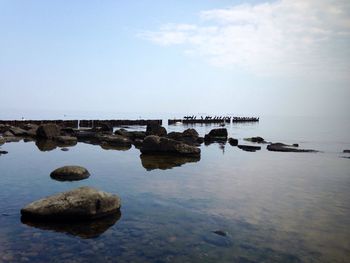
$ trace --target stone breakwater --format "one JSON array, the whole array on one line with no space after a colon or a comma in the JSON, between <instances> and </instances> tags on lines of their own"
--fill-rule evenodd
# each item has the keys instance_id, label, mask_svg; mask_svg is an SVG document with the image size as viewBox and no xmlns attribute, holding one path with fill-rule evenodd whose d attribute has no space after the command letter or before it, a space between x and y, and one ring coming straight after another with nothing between
<instances>
[{"instance_id":1,"label":"stone breakwater","mask_svg":"<svg viewBox=\"0 0 350 263\"><path fill-rule=\"evenodd\" d=\"M213 117L209 116L204 117L202 116L198 118L196 117L198 116L186 116L182 119L168 119L168 125L172 125L177 123L190 124L208 124L223 123L221 124L229 123L254 122L259 122L259 117L227 117L217 116Z\"/></svg>"}]
</instances>

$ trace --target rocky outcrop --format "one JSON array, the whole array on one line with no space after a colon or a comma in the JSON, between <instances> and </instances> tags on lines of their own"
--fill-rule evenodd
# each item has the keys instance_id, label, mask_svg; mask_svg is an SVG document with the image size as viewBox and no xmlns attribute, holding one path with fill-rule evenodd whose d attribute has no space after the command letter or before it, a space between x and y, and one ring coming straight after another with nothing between
<instances>
[{"instance_id":1,"label":"rocky outcrop","mask_svg":"<svg viewBox=\"0 0 350 263\"><path fill-rule=\"evenodd\" d=\"M172 169L172 168L181 166L186 163L191 163L200 161L200 156L172 156L161 154L162 155L150 154L141 154L140 157L142 165L145 169L149 171L157 169L165 170L168 169Z\"/></svg>"},{"instance_id":2,"label":"rocky outcrop","mask_svg":"<svg viewBox=\"0 0 350 263\"><path fill-rule=\"evenodd\" d=\"M131 147L131 140L125 137L118 135L101 135L103 136L99 136L98 139L105 144L112 145L112 146L116 146Z\"/></svg>"},{"instance_id":3,"label":"rocky outcrop","mask_svg":"<svg viewBox=\"0 0 350 263\"><path fill-rule=\"evenodd\" d=\"M66 166L55 169L52 173L51 171L50 177L53 179L60 181L73 181L82 180L87 178L91 175L90 174L86 168L79 166Z\"/></svg>"},{"instance_id":4,"label":"rocky outcrop","mask_svg":"<svg viewBox=\"0 0 350 263\"><path fill-rule=\"evenodd\" d=\"M18 127L12 127L9 129L9 133L10 132L15 136L26 136L27 132L27 131Z\"/></svg>"},{"instance_id":5,"label":"rocky outcrop","mask_svg":"<svg viewBox=\"0 0 350 263\"><path fill-rule=\"evenodd\" d=\"M168 133L166 137L170 139L176 140L193 146L200 146L201 143L203 143L203 138L199 137L198 132L194 129L187 129L183 132L172 132Z\"/></svg>"},{"instance_id":6,"label":"rocky outcrop","mask_svg":"<svg viewBox=\"0 0 350 263\"><path fill-rule=\"evenodd\" d=\"M284 152L317 152L317 151L310 149L300 149L295 146L291 145L287 145L282 143L273 143L267 146L267 150L271 151Z\"/></svg>"},{"instance_id":7,"label":"rocky outcrop","mask_svg":"<svg viewBox=\"0 0 350 263\"><path fill-rule=\"evenodd\" d=\"M256 143L267 143L264 139L264 138L257 136L258 137L245 138L244 140Z\"/></svg>"},{"instance_id":8,"label":"rocky outcrop","mask_svg":"<svg viewBox=\"0 0 350 263\"><path fill-rule=\"evenodd\" d=\"M229 137L228 141L231 146L237 146L238 144L238 139L230 138Z\"/></svg>"},{"instance_id":9,"label":"rocky outcrop","mask_svg":"<svg viewBox=\"0 0 350 263\"><path fill-rule=\"evenodd\" d=\"M54 124L44 124L39 126L36 133L37 137L42 138L48 139L52 139L57 137L60 136L60 128L58 125Z\"/></svg>"},{"instance_id":10,"label":"rocky outcrop","mask_svg":"<svg viewBox=\"0 0 350 263\"><path fill-rule=\"evenodd\" d=\"M260 146L244 145L237 145L238 148L242 150L250 152L254 152L258 150L261 150L261 147Z\"/></svg>"},{"instance_id":11,"label":"rocky outcrop","mask_svg":"<svg viewBox=\"0 0 350 263\"><path fill-rule=\"evenodd\" d=\"M152 135L146 137L141 148L141 152L145 154L156 153L170 154L181 155L196 156L200 155L200 149L196 147L188 145L188 144L167 138Z\"/></svg>"},{"instance_id":12,"label":"rocky outcrop","mask_svg":"<svg viewBox=\"0 0 350 263\"><path fill-rule=\"evenodd\" d=\"M70 221L74 221L94 219L103 217L109 215L114 214L119 211L121 204L120 198L116 195L100 191L90 187L82 187L66 192L50 196L31 203L21 209L22 217L26 219L37 220Z\"/></svg>"},{"instance_id":13,"label":"rocky outcrop","mask_svg":"<svg viewBox=\"0 0 350 263\"><path fill-rule=\"evenodd\" d=\"M166 129L156 122L152 122L148 124L146 128L146 135L154 135L162 137L167 135L167 133Z\"/></svg>"},{"instance_id":14,"label":"rocky outcrop","mask_svg":"<svg viewBox=\"0 0 350 263\"><path fill-rule=\"evenodd\" d=\"M209 133L205 135L204 140L206 142L213 142L218 141L223 142L221 141L226 141L228 136L228 133L226 128L219 128L215 129L212 129Z\"/></svg>"}]
</instances>

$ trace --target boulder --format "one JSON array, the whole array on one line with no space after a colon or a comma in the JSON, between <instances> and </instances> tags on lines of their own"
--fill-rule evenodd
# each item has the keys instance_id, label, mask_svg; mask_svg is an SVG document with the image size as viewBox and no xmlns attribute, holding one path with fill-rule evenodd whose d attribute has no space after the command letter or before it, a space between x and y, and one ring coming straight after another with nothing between
<instances>
[{"instance_id":1,"label":"boulder","mask_svg":"<svg viewBox=\"0 0 350 263\"><path fill-rule=\"evenodd\" d=\"M15 136L26 136L26 130L22 129L18 127L12 127L8 130Z\"/></svg>"},{"instance_id":2,"label":"boulder","mask_svg":"<svg viewBox=\"0 0 350 263\"><path fill-rule=\"evenodd\" d=\"M146 128L146 135L154 135L162 137L167 135L167 133L166 129L157 123L156 122L152 122L148 124Z\"/></svg>"},{"instance_id":3,"label":"boulder","mask_svg":"<svg viewBox=\"0 0 350 263\"><path fill-rule=\"evenodd\" d=\"M103 135L98 137L100 141L104 143L105 144L116 146L121 146L130 148L131 146L131 140L120 135Z\"/></svg>"},{"instance_id":4,"label":"boulder","mask_svg":"<svg viewBox=\"0 0 350 263\"><path fill-rule=\"evenodd\" d=\"M264 138L257 136L258 137L245 138L244 140L257 143L266 143L266 140L265 142Z\"/></svg>"},{"instance_id":5,"label":"boulder","mask_svg":"<svg viewBox=\"0 0 350 263\"><path fill-rule=\"evenodd\" d=\"M73 181L82 180L87 178L91 175L90 174L86 168L79 166L64 166L54 170L50 175L51 178L60 181Z\"/></svg>"},{"instance_id":6,"label":"boulder","mask_svg":"<svg viewBox=\"0 0 350 263\"><path fill-rule=\"evenodd\" d=\"M182 133L184 137L190 137L196 139L200 136L199 135L197 131L194 129L191 128L187 129Z\"/></svg>"},{"instance_id":7,"label":"boulder","mask_svg":"<svg viewBox=\"0 0 350 263\"><path fill-rule=\"evenodd\" d=\"M254 152L258 150L261 150L261 147L260 146L244 145L237 145L238 148L242 150L250 152Z\"/></svg>"},{"instance_id":8,"label":"boulder","mask_svg":"<svg viewBox=\"0 0 350 263\"><path fill-rule=\"evenodd\" d=\"M172 154L179 155L191 155L196 156L200 155L200 149L196 147L188 145L188 144L167 138L151 135L146 137L141 148L141 152L145 154L154 153Z\"/></svg>"},{"instance_id":9,"label":"boulder","mask_svg":"<svg viewBox=\"0 0 350 263\"><path fill-rule=\"evenodd\" d=\"M11 131L7 131L3 133L3 137L13 137L14 136L13 133L9 132Z\"/></svg>"},{"instance_id":10,"label":"boulder","mask_svg":"<svg viewBox=\"0 0 350 263\"><path fill-rule=\"evenodd\" d=\"M108 132L113 132L113 127L110 123L106 122L102 122L104 123L99 123L98 125L94 126L93 130L97 131Z\"/></svg>"},{"instance_id":11,"label":"boulder","mask_svg":"<svg viewBox=\"0 0 350 263\"><path fill-rule=\"evenodd\" d=\"M132 144L137 148L141 148L143 144L143 140L141 139L137 139L133 140Z\"/></svg>"},{"instance_id":12,"label":"boulder","mask_svg":"<svg viewBox=\"0 0 350 263\"><path fill-rule=\"evenodd\" d=\"M59 136L54 139L58 142L58 145L62 147L63 146L73 146L77 144L77 138L72 136Z\"/></svg>"},{"instance_id":13,"label":"boulder","mask_svg":"<svg viewBox=\"0 0 350 263\"><path fill-rule=\"evenodd\" d=\"M58 137L60 134L60 128L58 125L54 124L44 124L39 126L36 133L37 137L48 139L52 139Z\"/></svg>"},{"instance_id":14,"label":"boulder","mask_svg":"<svg viewBox=\"0 0 350 263\"><path fill-rule=\"evenodd\" d=\"M205 135L204 140L205 142L222 141L226 141L228 136L228 133L226 128L218 128L216 129L212 129L209 133Z\"/></svg>"},{"instance_id":15,"label":"boulder","mask_svg":"<svg viewBox=\"0 0 350 263\"><path fill-rule=\"evenodd\" d=\"M6 151L0 150L0 155L4 154L8 154L8 152Z\"/></svg>"},{"instance_id":16,"label":"boulder","mask_svg":"<svg viewBox=\"0 0 350 263\"><path fill-rule=\"evenodd\" d=\"M273 143L267 146L267 150L271 151L284 152L317 152L317 151L310 149L299 149L294 146L290 145L288 145L281 143Z\"/></svg>"},{"instance_id":17,"label":"boulder","mask_svg":"<svg viewBox=\"0 0 350 263\"><path fill-rule=\"evenodd\" d=\"M22 218L34 220L38 220L69 221L89 220L99 218L117 213L119 211L121 204L120 198L116 195L100 191L90 187L81 187L76 189L47 197L33 202L21 209Z\"/></svg>"},{"instance_id":18,"label":"boulder","mask_svg":"<svg viewBox=\"0 0 350 263\"><path fill-rule=\"evenodd\" d=\"M350 153L350 150L343 150L343 153Z\"/></svg>"},{"instance_id":19,"label":"boulder","mask_svg":"<svg viewBox=\"0 0 350 263\"><path fill-rule=\"evenodd\" d=\"M238 139L230 138L229 137L228 141L231 146L237 146L238 144Z\"/></svg>"}]
</instances>

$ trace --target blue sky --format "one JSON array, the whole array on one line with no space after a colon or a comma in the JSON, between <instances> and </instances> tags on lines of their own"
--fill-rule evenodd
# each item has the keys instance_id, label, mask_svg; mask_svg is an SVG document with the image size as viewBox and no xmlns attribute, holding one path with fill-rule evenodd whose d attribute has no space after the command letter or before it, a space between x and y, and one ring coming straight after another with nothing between
<instances>
[{"instance_id":1,"label":"blue sky","mask_svg":"<svg viewBox=\"0 0 350 263\"><path fill-rule=\"evenodd\" d=\"M51 110L67 113L80 111L105 112L186 113L234 113L246 115L300 115L313 116L336 115L349 116L350 108L348 101L350 97L349 77L350 69L350 9L347 1L219 1L34 1L0 0L0 92L2 99L0 106L0 118L12 112L28 114L32 111Z\"/></svg>"}]
</instances>

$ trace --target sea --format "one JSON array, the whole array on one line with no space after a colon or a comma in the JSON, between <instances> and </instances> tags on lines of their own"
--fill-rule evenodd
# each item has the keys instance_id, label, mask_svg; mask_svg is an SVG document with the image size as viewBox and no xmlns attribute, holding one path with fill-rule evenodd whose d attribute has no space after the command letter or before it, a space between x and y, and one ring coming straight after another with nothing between
<instances>
[{"instance_id":1,"label":"sea","mask_svg":"<svg viewBox=\"0 0 350 263\"><path fill-rule=\"evenodd\" d=\"M80 143L66 151L61 151L60 147L52 148L38 147L35 141L22 141L3 144L0 149L9 153L0 157L0 262L202 262L320 262L345 263L350 261L350 154L342 152L350 147L350 120L345 118L260 116L260 122L226 124L229 136L238 139L240 144L261 146L261 151L247 152L226 143L201 144L201 158L149 157L141 155L140 150L134 147L110 149L95 145ZM76 188L81 186L88 186L119 195L122 201L121 212L113 217L90 222L74 223L36 223L21 220L20 209L29 203L47 196ZM169 132L195 128L202 137L212 129L219 128L219 124L167 125L167 118L182 118L174 114L146 115L136 114L119 114L106 116L68 115L50 117L66 119L115 119L162 118L164 127ZM91 175L88 179L72 182L63 182L52 180L49 174L55 169L65 165L79 165L88 169ZM300 148L318 150L311 153L269 152L264 144L254 144L243 139L259 135L269 142L298 143ZM145 130L144 126L128 126L126 130Z\"/></svg>"}]
</instances>

